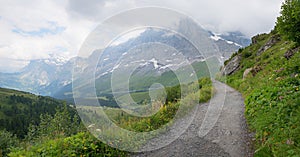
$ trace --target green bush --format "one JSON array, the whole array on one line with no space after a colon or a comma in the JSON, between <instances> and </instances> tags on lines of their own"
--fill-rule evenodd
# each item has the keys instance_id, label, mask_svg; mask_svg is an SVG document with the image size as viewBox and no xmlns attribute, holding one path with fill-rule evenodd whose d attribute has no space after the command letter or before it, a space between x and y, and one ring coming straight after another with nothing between
<instances>
[{"instance_id":1,"label":"green bush","mask_svg":"<svg viewBox=\"0 0 300 157\"><path fill-rule=\"evenodd\" d=\"M8 155L12 157L29 156L59 156L63 157L63 156L67 157L72 156L104 156L102 157L107 156L105 157L112 156L127 156L127 152L124 152L108 146L95 138L90 134L86 132L82 132L73 136L65 138L61 138L45 141L45 142L41 144L35 145L27 149L20 150L16 149L12 151L12 152Z\"/></svg>"},{"instance_id":2,"label":"green bush","mask_svg":"<svg viewBox=\"0 0 300 157\"><path fill-rule=\"evenodd\" d=\"M6 156L10 151L10 149L15 147L18 146L19 142L16 136L9 132L5 130L0 130L0 156Z\"/></svg>"},{"instance_id":3,"label":"green bush","mask_svg":"<svg viewBox=\"0 0 300 157\"><path fill-rule=\"evenodd\" d=\"M251 52L247 51L245 51L242 55L243 58L247 58L251 56L253 54Z\"/></svg>"},{"instance_id":4,"label":"green bush","mask_svg":"<svg viewBox=\"0 0 300 157\"><path fill-rule=\"evenodd\" d=\"M300 1L298 0L285 0L285 1L282 6L281 15L277 20L276 28L281 35L287 39L293 41L297 43L297 45L300 45Z\"/></svg>"}]
</instances>

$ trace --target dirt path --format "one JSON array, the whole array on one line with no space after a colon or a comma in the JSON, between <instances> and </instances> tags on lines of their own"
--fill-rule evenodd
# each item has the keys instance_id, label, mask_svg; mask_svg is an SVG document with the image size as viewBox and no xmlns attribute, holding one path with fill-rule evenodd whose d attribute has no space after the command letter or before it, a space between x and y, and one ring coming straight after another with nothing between
<instances>
[{"instance_id":1,"label":"dirt path","mask_svg":"<svg viewBox=\"0 0 300 157\"><path fill-rule=\"evenodd\" d=\"M243 157L252 156L252 152L250 146L250 138L247 131L247 127L244 116L244 102L240 93L228 86L220 82L214 81L214 86L216 89L216 93L209 103L200 104L195 108L194 112L196 112L194 119L188 129L175 140L168 145L159 149L151 151L132 154L132 156L141 157L170 157L177 156L175 157L208 156L222 156ZM176 135L175 131L167 134L163 134L156 138L150 140L143 148L148 148L150 151L153 143L162 142L169 140ZM180 127L180 123L174 123L173 128ZM181 121L188 119L189 118L182 118ZM193 115L191 114L186 117Z\"/></svg>"}]
</instances>

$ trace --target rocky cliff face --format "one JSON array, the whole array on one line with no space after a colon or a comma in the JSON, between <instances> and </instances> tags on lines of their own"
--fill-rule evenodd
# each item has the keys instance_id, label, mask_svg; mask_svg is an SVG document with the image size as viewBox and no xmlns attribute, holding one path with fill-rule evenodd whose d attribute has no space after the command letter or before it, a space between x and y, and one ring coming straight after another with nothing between
<instances>
[{"instance_id":1,"label":"rocky cliff face","mask_svg":"<svg viewBox=\"0 0 300 157\"><path fill-rule=\"evenodd\" d=\"M300 47L296 47L298 48L290 49L289 50L285 52L284 57L289 60L294 54L300 50Z\"/></svg>"},{"instance_id":2,"label":"rocky cliff face","mask_svg":"<svg viewBox=\"0 0 300 157\"><path fill-rule=\"evenodd\" d=\"M230 75L234 73L239 69L241 60L243 58L239 55L237 55L231 59L222 69L221 71L222 75Z\"/></svg>"},{"instance_id":3,"label":"rocky cliff face","mask_svg":"<svg viewBox=\"0 0 300 157\"><path fill-rule=\"evenodd\" d=\"M268 42L259 49L257 53L258 56L262 54L264 52L270 48L278 42L280 41L280 36L278 35L273 35L268 41Z\"/></svg>"}]
</instances>

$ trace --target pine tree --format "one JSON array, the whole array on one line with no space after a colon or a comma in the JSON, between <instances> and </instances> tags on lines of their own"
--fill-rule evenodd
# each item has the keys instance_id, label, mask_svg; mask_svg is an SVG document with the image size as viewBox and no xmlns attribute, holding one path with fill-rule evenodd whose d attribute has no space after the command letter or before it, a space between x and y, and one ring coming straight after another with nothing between
<instances>
[{"instance_id":1,"label":"pine tree","mask_svg":"<svg viewBox=\"0 0 300 157\"><path fill-rule=\"evenodd\" d=\"M65 102L64 105L62 109L57 109L56 114L54 116L53 120L51 122L52 127L54 130L54 136L68 136L72 134L71 132L72 128L72 123L70 114L68 110L67 105Z\"/></svg>"}]
</instances>

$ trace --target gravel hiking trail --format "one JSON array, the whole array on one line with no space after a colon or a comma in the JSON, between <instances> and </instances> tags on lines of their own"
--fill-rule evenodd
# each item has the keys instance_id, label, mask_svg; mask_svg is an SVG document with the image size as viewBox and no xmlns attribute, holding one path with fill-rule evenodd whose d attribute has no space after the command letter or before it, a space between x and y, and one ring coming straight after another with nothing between
<instances>
[{"instance_id":1,"label":"gravel hiking trail","mask_svg":"<svg viewBox=\"0 0 300 157\"><path fill-rule=\"evenodd\" d=\"M249 157L253 156L253 150L251 146L251 135L248 131L247 125L244 116L244 101L241 94L227 85L217 81L213 81L213 84L216 91L215 95L210 101L210 102L197 105L193 111L196 112L193 120L187 130L183 134L179 135L176 131L165 134L164 133L148 141L143 147L144 149L153 151L133 153L130 156L139 157L193 157L206 156L212 157L216 156L229 157ZM154 143L160 143L172 139L172 137L176 137L177 134L180 137L165 146L155 150L152 149ZM180 121L186 120L188 116L192 116L192 114L188 114L188 115L180 119ZM175 122L172 127L182 127ZM207 119L211 119L208 122Z\"/></svg>"}]
</instances>

